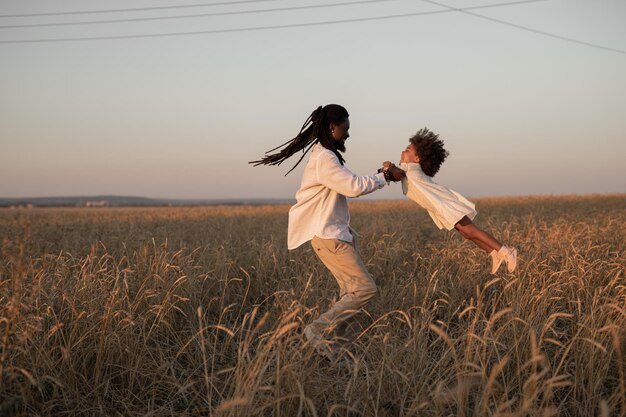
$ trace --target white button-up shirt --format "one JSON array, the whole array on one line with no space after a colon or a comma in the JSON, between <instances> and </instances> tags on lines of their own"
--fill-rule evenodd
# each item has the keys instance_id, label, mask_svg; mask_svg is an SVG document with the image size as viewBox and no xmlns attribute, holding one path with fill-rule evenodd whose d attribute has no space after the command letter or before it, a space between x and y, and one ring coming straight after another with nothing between
<instances>
[{"instance_id":1,"label":"white button-up shirt","mask_svg":"<svg viewBox=\"0 0 626 417\"><path fill-rule=\"evenodd\" d=\"M418 163L401 163L400 166L406 173L406 177L402 179L402 189L404 194L419 205L427 210L434 223L441 229L452 230L457 222L461 220L464 215L473 220L476 215L475 205L460 194L455 191L434 182L433 178L426 175Z\"/></svg>"},{"instance_id":2,"label":"white button-up shirt","mask_svg":"<svg viewBox=\"0 0 626 417\"><path fill-rule=\"evenodd\" d=\"M289 210L288 239L288 249L294 249L316 236L325 239L336 239L352 243L353 238L348 226L350 219L346 197L356 197L373 192L385 186L386 182L382 173L370 176L357 176L344 166L340 164L339 160L335 154L318 143L313 147L303 174L300 188L296 194L296 204Z\"/></svg>"}]
</instances>

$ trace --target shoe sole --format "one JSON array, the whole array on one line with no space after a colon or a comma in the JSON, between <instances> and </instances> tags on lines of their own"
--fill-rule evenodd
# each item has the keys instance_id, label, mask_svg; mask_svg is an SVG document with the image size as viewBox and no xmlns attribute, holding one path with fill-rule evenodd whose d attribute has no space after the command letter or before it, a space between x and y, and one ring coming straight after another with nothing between
<instances>
[{"instance_id":1,"label":"shoe sole","mask_svg":"<svg viewBox=\"0 0 626 417\"><path fill-rule=\"evenodd\" d=\"M510 263L509 263L507 258L507 271L508 273L512 273L516 268L517 262L517 250L513 248L509 253L510 253L512 259Z\"/></svg>"}]
</instances>

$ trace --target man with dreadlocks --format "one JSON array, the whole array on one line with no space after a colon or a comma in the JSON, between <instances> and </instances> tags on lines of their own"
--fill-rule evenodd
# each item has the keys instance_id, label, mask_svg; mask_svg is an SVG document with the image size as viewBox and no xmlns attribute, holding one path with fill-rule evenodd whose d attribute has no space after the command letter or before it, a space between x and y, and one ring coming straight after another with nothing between
<instances>
[{"instance_id":1,"label":"man with dreadlocks","mask_svg":"<svg viewBox=\"0 0 626 417\"><path fill-rule=\"evenodd\" d=\"M367 270L356 248L354 232L349 228L349 215L346 197L357 197L381 189L390 181L401 181L405 172L391 164L386 166L375 175L357 176L344 166L345 161L341 154L346 151L345 142L349 137L349 114L343 106L330 104L313 111L295 138L267 152L262 160L250 162L255 165L279 165L295 153L302 150L304 154L286 175L298 165L310 149L310 156L305 168L300 187L296 194L296 204L289 210L288 249L293 250L309 240L317 255L335 278L340 288L340 299L304 329L305 336L319 353L330 359L335 359L335 350L327 338L333 333L340 338L345 337L349 328L348 321L376 295L377 287ZM269 154L281 148L277 153Z\"/></svg>"}]
</instances>

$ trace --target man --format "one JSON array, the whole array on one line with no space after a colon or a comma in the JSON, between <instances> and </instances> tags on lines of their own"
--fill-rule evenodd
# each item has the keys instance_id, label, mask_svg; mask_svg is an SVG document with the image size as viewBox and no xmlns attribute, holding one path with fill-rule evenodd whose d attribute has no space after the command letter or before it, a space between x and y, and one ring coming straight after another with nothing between
<instances>
[{"instance_id":1,"label":"man","mask_svg":"<svg viewBox=\"0 0 626 417\"><path fill-rule=\"evenodd\" d=\"M345 167L341 153L345 152L345 142L349 137L349 114L344 107L334 104L316 108L307 120L299 134L294 139L281 146L284 150L251 163L257 164L278 165L298 151L307 148L305 152L311 151L296 198L296 204L289 210L288 249L293 250L309 240L317 255L335 278L340 288L340 299L304 329L305 336L316 348L318 352L331 359L335 358L335 351L326 339L334 331L339 338L345 335L347 322L374 297L377 291L376 284L367 270L355 246L355 237L349 226L349 215L347 197L357 197L381 189L390 181L399 181L405 172L392 165L385 166L377 175L357 176Z\"/></svg>"}]
</instances>

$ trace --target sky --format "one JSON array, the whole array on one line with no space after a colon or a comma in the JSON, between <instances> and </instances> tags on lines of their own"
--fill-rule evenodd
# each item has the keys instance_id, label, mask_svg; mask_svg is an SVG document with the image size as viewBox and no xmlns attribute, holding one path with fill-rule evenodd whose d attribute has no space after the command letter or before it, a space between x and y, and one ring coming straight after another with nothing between
<instances>
[{"instance_id":1,"label":"sky","mask_svg":"<svg viewBox=\"0 0 626 417\"><path fill-rule=\"evenodd\" d=\"M626 12L624 0L546 0L513 4L504 1L468 0L382 0L365 2L353 0L230 0L34 1L3 0L0 6L0 197L119 195L164 198L292 198L298 188L306 160L288 176L284 176L301 155L296 155L279 167L253 167L247 162L258 159L268 150L294 137L315 107L337 102L350 112L351 138L347 141L346 166L357 175L372 175L384 160L397 161L410 136L424 126L438 133L450 154L434 180L469 197L520 195L626 193ZM401 187L395 183L368 197L385 199L402 198ZM293 9L251 13L252 9ZM99 19L118 22L86 24ZM53 27L51 23L82 23ZM466 8L496 4L500 7Z\"/></svg>"}]
</instances>

